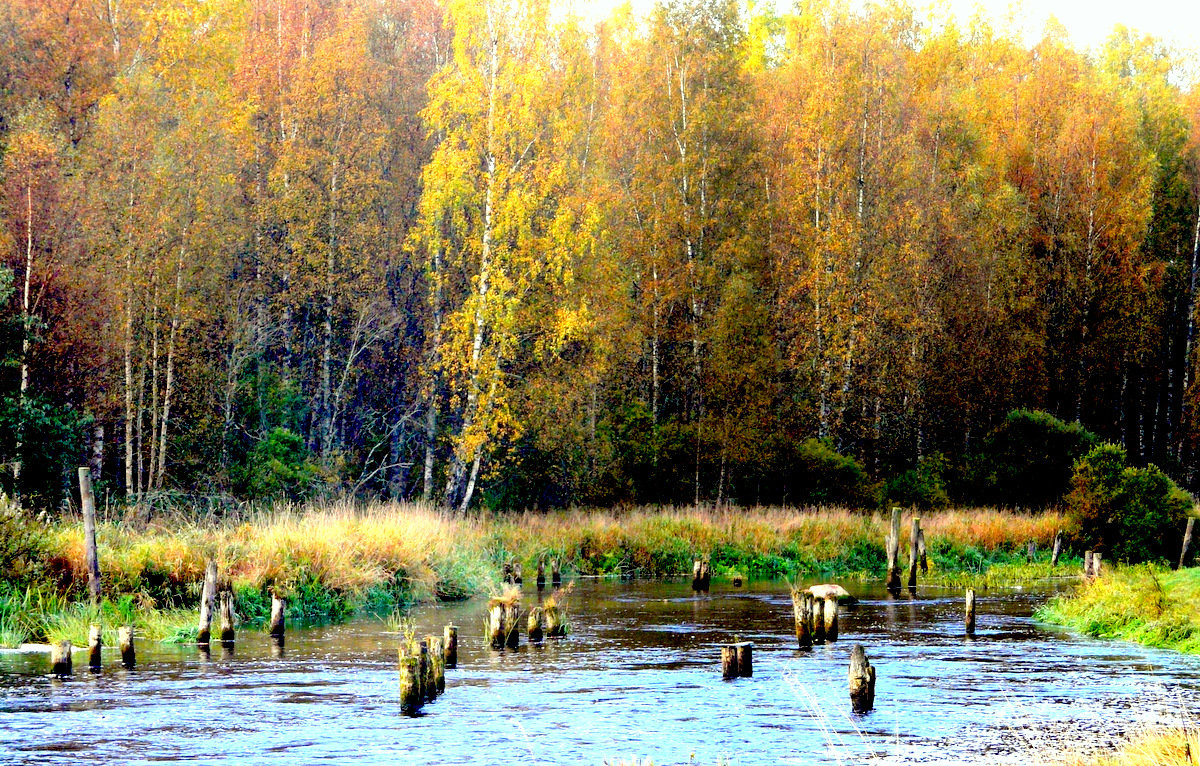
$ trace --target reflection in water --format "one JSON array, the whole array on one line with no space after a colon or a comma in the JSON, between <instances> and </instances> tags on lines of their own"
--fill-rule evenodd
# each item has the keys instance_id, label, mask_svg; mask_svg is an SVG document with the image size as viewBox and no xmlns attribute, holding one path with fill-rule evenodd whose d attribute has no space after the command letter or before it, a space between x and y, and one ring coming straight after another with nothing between
<instances>
[{"instance_id":1,"label":"reflection in water","mask_svg":"<svg viewBox=\"0 0 1200 766\"><path fill-rule=\"evenodd\" d=\"M963 638L961 591L926 588L893 599L882 587L850 585L860 604L840 611L841 641L797 652L787 585L753 582L738 590L718 582L709 597L693 598L688 583L581 581L570 597L572 637L498 652L486 648L482 637L483 600L419 610L412 616L417 634L439 634L446 623L459 624L459 668L448 671L446 692L415 718L400 718L394 652L401 637L376 620L291 632L286 654L263 633L245 632L236 654L213 664L194 646L139 645L139 668L125 673L113 657L100 675L53 680L45 657L0 657L0 764L146 763L161 760L218 763L274 763L500 763L520 758L548 764L600 764L606 759L653 758L656 763L715 763L724 757L737 764L856 762L873 753L898 762L1028 761L1028 747L1046 743L1029 731L1063 730L1101 739L1153 714L1171 715L1196 704L1200 659L1079 638L1035 625L1029 614L1048 595L1046 590L980 594L978 637ZM850 713L846 674L849 649L861 642L879 673L875 711L859 717ZM737 636L755 643L755 677L732 684L721 683L719 646ZM525 590L526 605L537 603L533 584Z\"/></svg>"}]
</instances>

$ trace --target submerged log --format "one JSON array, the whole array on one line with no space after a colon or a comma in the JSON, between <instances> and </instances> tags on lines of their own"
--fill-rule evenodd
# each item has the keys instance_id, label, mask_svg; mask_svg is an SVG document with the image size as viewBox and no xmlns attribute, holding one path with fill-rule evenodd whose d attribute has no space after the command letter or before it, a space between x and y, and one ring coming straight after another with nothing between
<instances>
[{"instance_id":1,"label":"submerged log","mask_svg":"<svg viewBox=\"0 0 1200 766\"><path fill-rule=\"evenodd\" d=\"M824 618L825 640L828 642L833 642L837 640L839 631L838 624L838 602L836 598L828 597L824 601Z\"/></svg>"},{"instance_id":2,"label":"submerged log","mask_svg":"<svg viewBox=\"0 0 1200 766\"><path fill-rule=\"evenodd\" d=\"M458 656L458 630L457 626L451 625L444 626L444 650L445 666L448 668L456 668Z\"/></svg>"},{"instance_id":3,"label":"submerged log","mask_svg":"<svg viewBox=\"0 0 1200 766\"><path fill-rule=\"evenodd\" d=\"M919 518L915 517L911 521L909 566L907 586L911 590L916 588L917 582L917 574L919 559L919 540L921 533Z\"/></svg>"},{"instance_id":4,"label":"submerged log","mask_svg":"<svg viewBox=\"0 0 1200 766\"><path fill-rule=\"evenodd\" d=\"M865 652L860 644L855 644L852 649L848 674L849 682L849 691L853 711L857 713L864 713L870 711L873 707L875 694L876 672L867 659Z\"/></svg>"},{"instance_id":5,"label":"submerged log","mask_svg":"<svg viewBox=\"0 0 1200 766\"><path fill-rule=\"evenodd\" d=\"M792 598L793 612L795 627L795 633L799 649L810 649L812 645L811 624L811 608L812 594L806 591L800 591L792 589Z\"/></svg>"},{"instance_id":6,"label":"submerged log","mask_svg":"<svg viewBox=\"0 0 1200 766\"><path fill-rule=\"evenodd\" d=\"M1062 539L1063 535L1062 530L1058 530L1056 533L1053 544L1051 562L1051 567L1056 567L1061 554L1062 546Z\"/></svg>"},{"instance_id":7,"label":"submerged log","mask_svg":"<svg viewBox=\"0 0 1200 766\"><path fill-rule=\"evenodd\" d=\"M132 626L123 626L118 628L118 641L122 664L126 669L132 669L136 664L136 656Z\"/></svg>"},{"instance_id":8,"label":"submerged log","mask_svg":"<svg viewBox=\"0 0 1200 766\"><path fill-rule=\"evenodd\" d=\"M88 660L89 668L94 671L100 670L102 665L102 630L100 625L94 624L89 626L89 645Z\"/></svg>"},{"instance_id":9,"label":"submerged log","mask_svg":"<svg viewBox=\"0 0 1200 766\"><path fill-rule=\"evenodd\" d=\"M965 598L965 619L964 617L966 635L971 636L975 635L976 623L976 610L975 591L967 588Z\"/></svg>"},{"instance_id":10,"label":"submerged log","mask_svg":"<svg viewBox=\"0 0 1200 766\"><path fill-rule=\"evenodd\" d=\"M898 593L900 588L900 572L898 562L901 508L892 508L891 531L886 540L887 566L886 588L893 593Z\"/></svg>"},{"instance_id":11,"label":"submerged log","mask_svg":"<svg viewBox=\"0 0 1200 766\"><path fill-rule=\"evenodd\" d=\"M210 641L210 635L217 584L217 567L215 561L208 561L206 565L206 573L200 599L198 633L197 644L208 645Z\"/></svg>"},{"instance_id":12,"label":"submerged log","mask_svg":"<svg viewBox=\"0 0 1200 766\"><path fill-rule=\"evenodd\" d=\"M73 665L72 658L73 648L72 643L67 639L56 644L52 644L50 657L51 663L51 673L62 676L71 674Z\"/></svg>"},{"instance_id":13,"label":"submerged log","mask_svg":"<svg viewBox=\"0 0 1200 766\"><path fill-rule=\"evenodd\" d=\"M1195 518L1189 517L1187 521L1185 532L1182 545L1181 555L1179 560L1178 569L1185 568L1190 547L1192 543Z\"/></svg>"}]
</instances>

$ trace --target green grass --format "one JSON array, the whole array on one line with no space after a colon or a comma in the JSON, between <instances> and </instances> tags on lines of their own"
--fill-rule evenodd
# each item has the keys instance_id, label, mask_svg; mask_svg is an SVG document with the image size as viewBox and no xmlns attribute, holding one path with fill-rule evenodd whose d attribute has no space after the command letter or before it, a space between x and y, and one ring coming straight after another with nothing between
<instances>
[{"instance_id":1,"label":"green grass","mask_svg":"<svg viewBox=\"0 0 1200 766\"><path fill-rule=\"evenodd\" d=\"M1170 570L1161 566L1140 565L1108 569L1102 577L1084 584L1072 595L1053 599L1039 610L1036 616L1043 621L1068 627L1089 636L1115 639L1200 655L1200 569Z\"/></svg>"}]
</instances>

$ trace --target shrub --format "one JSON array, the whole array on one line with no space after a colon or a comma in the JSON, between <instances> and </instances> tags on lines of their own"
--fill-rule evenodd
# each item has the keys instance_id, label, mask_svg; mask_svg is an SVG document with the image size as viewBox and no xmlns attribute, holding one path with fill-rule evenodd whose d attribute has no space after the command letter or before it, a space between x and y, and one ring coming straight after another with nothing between
<instances>
[{"instance_id":1,"label":"shrub","mask_svg":"<svg viewBox=\"0 0 1200 766\"><path fill-rule=\"evenodd\" d=\"M1102 444L1080 459L1075 466L1072 490L1067 499L1072 518L1085 544L1107 550L1109 557L1128 562L1157 561L1169 558L1174 552L1178 535L1193 504L1191 496L1179 487L1154 464L1139 468L1126 467L1124 451L1116 445Z\"/></svg>"},{"instance_id":2,"label":"shrub","mask_svg":"<svg viewBox=\"0 0 1200 766\"><path fill-rule=\"evenodd\" d=\"M1004 422L985 439L981 452L973 458L972 480L974 499L982 502L1025 507L1044 507L1060 501L1070 488L1074 462L1098 444L1098 437L1076 423L1066 423L1045 412L1024 410L1017 410L1009 413Z\"/></svg>"},{"instance_id":3,"label":"shrub","mask_svg":"<svg viewBox=\"0 0 1200 766\"><path fill-rule=\"evenodd\" d=\"M948 468L948 463L945 457L938 452L921 459L915 468L906 471L888 480L886 490L887 505L905 505L924 509L943 508L949 505L949 499L944 478Z\"/></svg>"},{"instance_id":4,"label":"shrub","mask_svg":"<svg viewBox=\"0 0 1200 766\"><path fill-rule=\"evenodd\" d=\"M787 471L788 501L818 505L833 505L838 504L854 506L873 505L877 502L863 467L852 457L838 453L829 440L807 439L797 448Z\"/></svg>"},{"instance_id":5,"label":"shrub","mask_svg":"<svg viewBox=\"0 0 1200 766\"><path fill-rule=\"evenodd\" d=\"M288 429L278 427L271 430L264 439L255 446L248 457L247 474L247 490L250 497L268 499L275 498L302 499L312 491L320 477L318 468L312 461L301 437Z\"/></svg>"}]
</instances>

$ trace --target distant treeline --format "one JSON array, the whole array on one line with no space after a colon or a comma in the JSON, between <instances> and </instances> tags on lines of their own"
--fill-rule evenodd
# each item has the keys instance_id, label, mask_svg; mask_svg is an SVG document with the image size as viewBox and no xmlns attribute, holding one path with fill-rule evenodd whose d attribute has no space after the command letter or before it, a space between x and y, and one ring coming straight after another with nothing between
<instances>
[{"instance_id":1,"label":"distant treeline","mask_svg":"<svg viewBox=\"0 0 1200 766\"><path fill-rule=\"evenodd\" d=\"M256 498L351 494L518 508L573 504L878 501L1031 503L987 466L997 430L1016 409L1122 446L1132 466L1153 462L1189 487L1197 483L1196 291L1200 214L1200 88L1184 84L1184 63L1159 41L1119 27L1098 51L1077 51L1054 25L1034 44L990 20L923 20L906 4L805 0L781 13L729 0L672 0L639 17L625 7L598 24L555 11L547 0L0 0L0 453L6 486L34 507L60 503L75 465L90 460L104 496L136 501L172 492Z\"/></svg>"}]
</instances>

